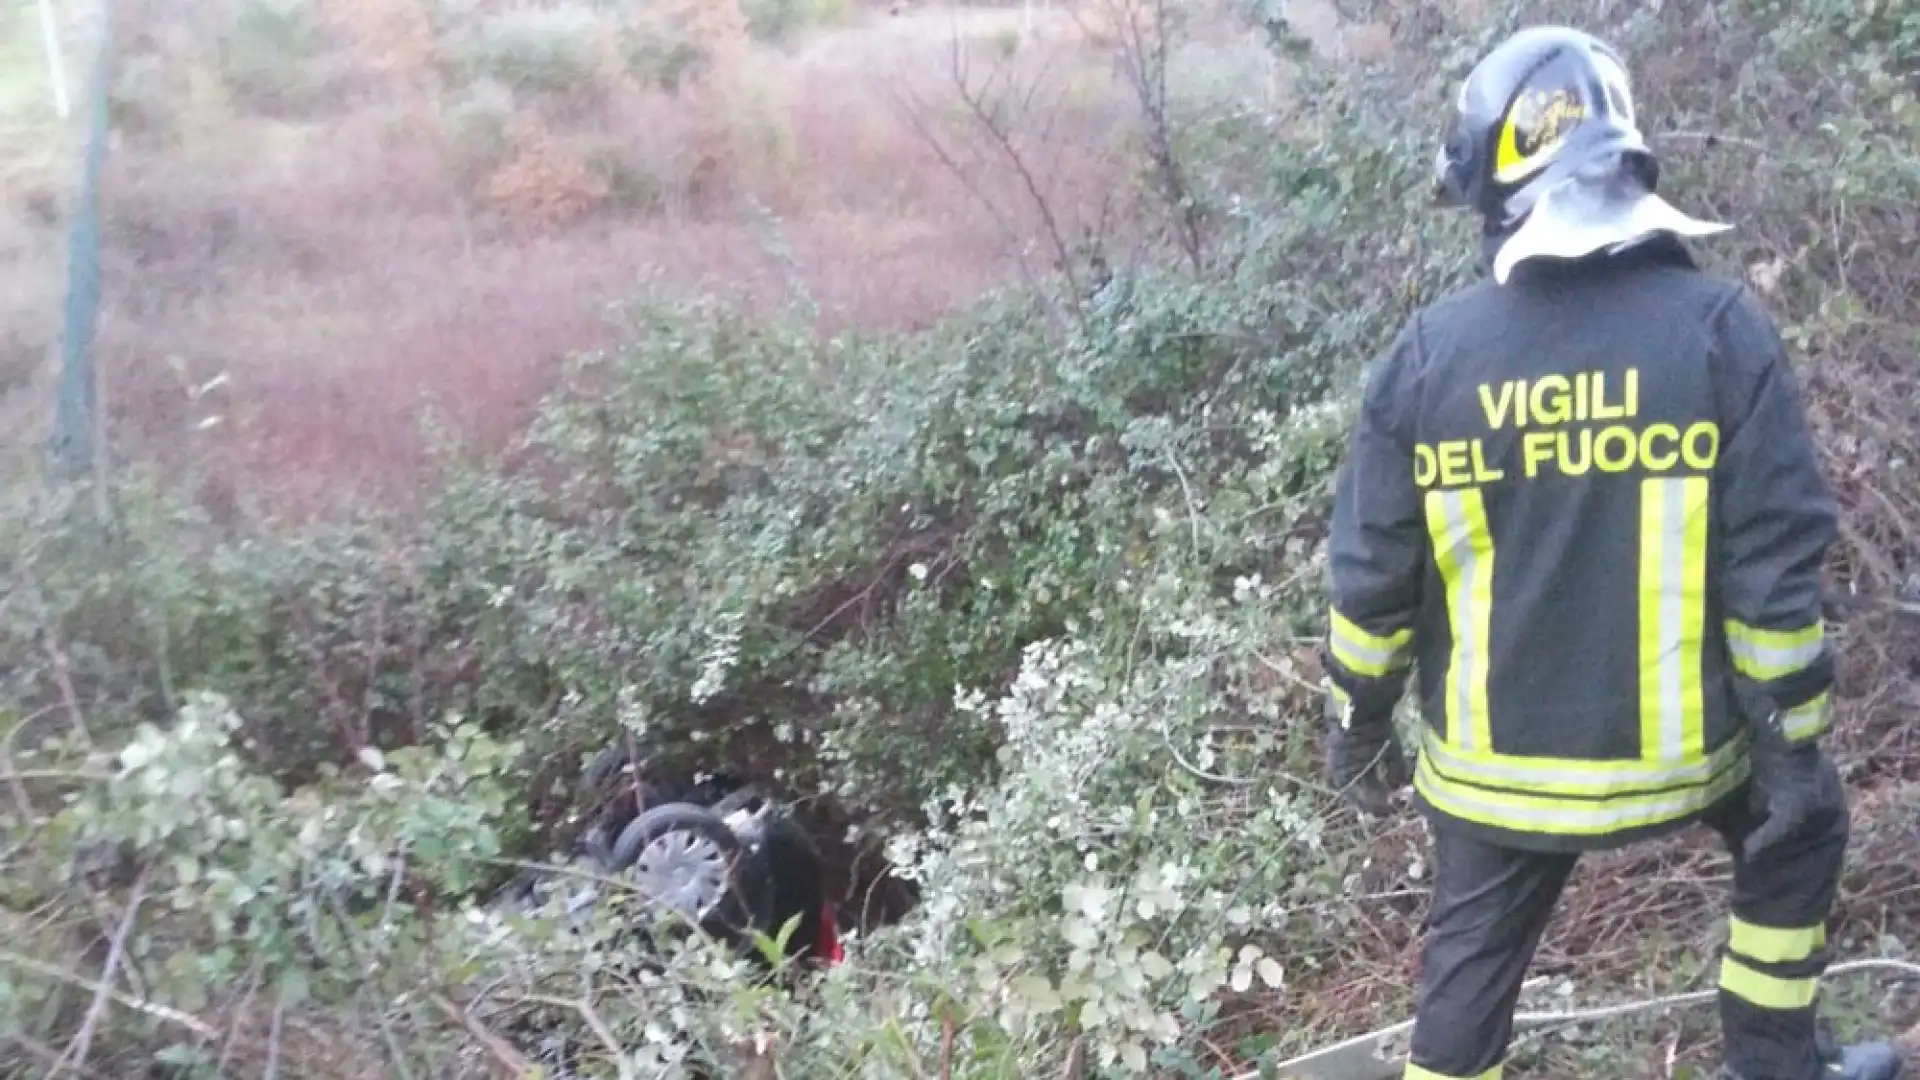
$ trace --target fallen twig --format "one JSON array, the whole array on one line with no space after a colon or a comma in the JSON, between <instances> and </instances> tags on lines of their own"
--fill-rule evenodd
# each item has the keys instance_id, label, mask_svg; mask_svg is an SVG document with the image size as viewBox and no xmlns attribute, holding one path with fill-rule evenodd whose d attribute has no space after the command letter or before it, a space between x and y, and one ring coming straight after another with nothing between
<instances>
[{"instance_id":1,"label":"fallen twig","mask_svg":"<svg viewBox=\"0 0 1920 1080\"><path fill-rule=\"evenodd\" d=\"M265 962L257 959L251 967L243 983L241 991L231 1000L229 1010L230 1018L226 1035L222 1042L221 1052L215 1064L216 1075L225 1075L235 1048L239 1045L239 1030L260 984ZM272 1080L272 1071L270 1067L264 1080ZM270 1047L269 1062L271 1066L274 1048Z\"/></svg>"},{"instance_id":2,"label":"fallen twig","mask_svg":"<svg viewBox=\"0 0 1920 1080\"><path fill-rule=\"evenodd\" d=\"M178 1010L138 998L62 968L4 949L0 949L0 963L27 973L96 993L105 992L111 1000L124 1007L184 1029L205 1040L212 1041L219 1037L218 1031L196 1017Z\"/></svg>"},{"instance_id":3,"label":"fallen twig","mask_svg":"<svg viewBox=\"0 0 1920 1080\"><path fill-rule=\"evenodd\" d=\"M460 1025L485 1048L488 1053L511 1079L528 1075L532 1068L531 1062L511 1045L489 1028L468 1010L460 1007L445 994L433 993L429 998L432 1004L447 1017Z\"/></svg>"},{"instance_id":4,"label":"fallen twig","mask_svg":"<svg viewBox=\"0 0 1920 1080\"><path fill-rule=\"evenodd\" d=\"M112 935L99 982L94 987L94 994L82 1022L81 1028L62 1055L49 1070L46 1080L53 1080L70 1065L76 1071L86 1065L92 1042L113 991L125 953L126 942L145 897L150 877L150 867L143 867L132 886L125 911Z\"/></svg>"},{"instance_id":5,"label":"fallen twig","mask_svg":"<svg viewBox=\"0 0 1920 1080\"><path fill-rule=\"evenodd\" d=\"M30 1056L52 1065L60 1061L60 1055L51 1048L21 1033L14 1032L0 1038L4 1041L10 1041L22 1049ZM68 1068L83 1080L105 1080L103 1075L92 1069L69 1064Z\"/></svg>"},{"instance_id":6,"label":"fallen twig","mask_svg":"<svg viewBox=\"0 0 1920 1080\"><path fill-rule=\"evenodd\" d=\"M534 1004L541 1004L574 1012L595 1036L614 1059L618 1061L622 1052L622 1045L586 997L568 999L545 995L528 994L522 997L523 1001Z\"/></svg>"},{"instance_id":7,"label":"fallen twig","mask_svg":"<svg viewBox=\"0 0 1920 1080\"><path fill-rule=\"evenodd\" d=\"M270 1019L266 1061L263 1070L263 1080L277 1080L280 1057L282 1050L282 1037L287 1001L284 994L277 999Z\"/></svg>"}]
</instances>

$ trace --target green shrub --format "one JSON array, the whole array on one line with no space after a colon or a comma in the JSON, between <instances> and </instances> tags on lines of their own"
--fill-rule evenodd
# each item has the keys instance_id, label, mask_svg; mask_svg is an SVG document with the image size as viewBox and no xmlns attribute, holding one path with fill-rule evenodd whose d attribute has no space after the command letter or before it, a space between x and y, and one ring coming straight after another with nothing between
<instances>
[{"instance_id":1,"label":"green shrub","mask_svg":"<svg viewBox=\"0 0 1920 1080\"><path fill-rule=\"evenodd\" d=\"M477 183L505 161L510 148L509 125L517 104L511 90L505 84L490 78L480 78L464 88L445 114L445 135L448 153L455 173L469 186Z\"/></svg>"},{"instance_id":2,"label":"green shrub","mask_svg":"<svg viewBox=\"0 0 1920 1080\"><path fill-rule=\"evenodd\" d=\"M749 32L755 38L766 41L781 42L788 40L799 31L815 27L828 26L845 21L852 15L854 6L850 0L740 0L741 10L747 21Z\"/></svg>"},{"instance_id":3,"label":"green shrub","mask_svg":"<svg viewBox=\"0 0 1920 1080\"><path fill-rule=\"evenodd\" d=\"M472 1065L473 1022L532 1047L534 1027L575 1048L580 1073L737 1061L743 1044L770 1037L788 1076L1053 1076L1083 1056L1091 1075L1220 1075L1405 1011L1404 955L1419 924L1422 854L1416 829L1357 836L1315 783L1314 690L1297 655L1319 631L1328 490L1364 367L1414 306L1471 273L1473 223L1426 208L1432 127L1465 64L1519 15L1576 17L1628 45L1675 200L1740 226L1699 251L1715 267L1760 280L1807 374L1815 423L1848 516L1835 573L1870 590L1916 572L1906 534L1920 517L1920 415L1910 253L1920 241L1915 116L1901 83L1907 23L1840 4L1579 5L1519 8L1379 70L1305 73L1293 124L1196 95L1172 138L1207 245L1198 263L1164 253L998 296L922 335L823 337L801 319L756 319L711 303L626 311L619 347L577 358L506 460L464 464L421 520L348 519L290 536L223 536L165 492L124 477L113 492L118 528L103 536L62 496L0 534L0 696L19 784L0 806L0 916L19 943L0 956L0 1018L60 1046L81 1024L60 974L105 908L120 911L164 977L141 970L142 998L260 1052L267 1032L322 1026L413 1076ZM611 910L574 935L558 920L493 919L465 911L506 854L534 856L554 846L580 760L622 730L690 765L742 764L794 797L846 805L920 898L903 922L855 936L852 963L787 996L706 949L672 953L643 976ZM1898 775L1886 748L1915 703L1873 638L1848 628L1845 658L1883 689L1842 706L1837 739L1865 775ZM111 1008L90 1064L127 1076L186 1027L175 1014ZM1625 949L1582 962L1594 995L1685 975ZM1546 1046L1542 1074L1632 1073L1609 1048ZM1662 913L1664 939L1707 956L1718 912ZM239 985L264 994L282 1029L205 990ZM1603 902L1597 919L1653 941L1649 914ZM1891 900L1862 898L1847 915L1900 925ZM502 94L478 88L459 116L477 125ZM1606 865L1608 879L1639 878L1674 863ZM1358 1009L1342 991L1361 983L1392 988ZM1785 121L1814 102L1824 126ZM212 1053L198 1035L173 1056Z\"/></svg>"},{"instance_id":4,"label":"green shrub","mask_svg":"<svg viewBox=\"0 0 1920 1080\"><path fill-rule=\"evenodd\" d=\"M330 73L321 61L325 40L312 0L233 0L226 10L228 20L218 39L218 67L224 82L235 103L268 115L297 114L323 104Z\"/></svg>"},{"instance_id":5,"label":"green shrub","mask_svg":"<svg viewBox=\"0 0 1920 1080\"><path fill-rule=\"evenodd\" d=\"M623 37L627 68L642 84L673 93L708 69L709 56L705 47L688 26L665 12L643 10L626 22Z\"/></svg>"},{"instance_id":6,"label":"green shrub","mask_svg":"<svg viewBox=\"0 0 1920 1080\"><path fill-rule=\"evenodd\" d=\"M114 78L109 97L110 120L116 128L137 135L146 135L167 130L169 119L168 99L178 92L175 80L171 79L165 65L156 56L136 55L122 62Z\"/></svg>"},{"instance_id":7,"label":"green shrub","mask_svg":"<svg viewBox=\"0 0 1920 1080\"><path fill-rule=\"evenodd\" d=\"M649 169L629 147L619 140L602 138L583 140L584 156L587 167L606 185L609 203L629 213L647 215L659 213L667 208L670 193L669 186L661 177Z\"/></svg>"},{"instance_id":8,"label":"green shrub","mask_svg":"<svg viewBox=\"0 0 1920 1080\"><path fill-rule=\"evenodd\" d=\"M457 38L456 55L472 77L488 77L515 89L526 89L571 96L597 88L602 75L605 43L615 27L591 5L572 3L547 7L514 8L486 16Z\"/></svg>"}]
</instances>

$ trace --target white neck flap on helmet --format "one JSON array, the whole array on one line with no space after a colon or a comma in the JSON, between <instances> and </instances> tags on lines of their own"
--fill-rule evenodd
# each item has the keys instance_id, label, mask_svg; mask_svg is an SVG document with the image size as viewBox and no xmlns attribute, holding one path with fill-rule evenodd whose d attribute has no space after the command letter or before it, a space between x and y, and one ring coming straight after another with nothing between
<instances>
[{"instance_id":1,"label":"white neck flap on helmet","mask_svg":"<svg viewBox=\"0 0 1920 1080\"><path fill-rule=\"evenodd\" d=\"M1689 239L1726 232L1733 226L1693 218L1625 175L1577 174L1543 192L1518 229L1498 249L1492 267L1496 281L1505 285L1516 265L1531 258L1575 259L1604 249L1615 253L1662 233Z\"/></svg>"}]
</instances>

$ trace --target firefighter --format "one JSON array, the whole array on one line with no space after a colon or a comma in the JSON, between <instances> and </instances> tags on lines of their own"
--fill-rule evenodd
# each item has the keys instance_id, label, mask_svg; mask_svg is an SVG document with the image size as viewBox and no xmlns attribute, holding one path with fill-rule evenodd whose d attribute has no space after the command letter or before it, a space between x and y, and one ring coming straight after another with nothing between
<instances>
[{"instance_id":1,"label":"firefighter","mask_svg":"<svg viewBox=\"0 0 1920 1080\"><path fill-rule=\"evenodd\" d=\"M1621 847L1702 822L1722 835L1734 859L1729 936L1718 972L1725 1077L1737 1080L1893 1080L1901 1064L1886 1043L1836 1048L1817 1012L1817 984L1829 957L1825 927L1843 863L1850 821L1841 782L1820 741L1829 724L1834 666L1821 624L1819 572L1837 525L1780 336L1752 292L1700 270L1684 243L1728 228L1685 215L1656 193L1659 166L1638 132L1628 71L1616 50L1577 29L1538 26L1509 37L1469 74L1436 166L1440 200L1476 212L1483 222L1483 279L1416 312L1369 374L1331 524L1327 760L1330 779L1364 813L1386 812L1392 792L1408 783L1433 835L1435 868L1407 1078L1500 1078L1523 974L1580 852ZM1424 729L1413 768L1396 733L1392 713L1413 672Z\"/></svg>"}]
</instances>

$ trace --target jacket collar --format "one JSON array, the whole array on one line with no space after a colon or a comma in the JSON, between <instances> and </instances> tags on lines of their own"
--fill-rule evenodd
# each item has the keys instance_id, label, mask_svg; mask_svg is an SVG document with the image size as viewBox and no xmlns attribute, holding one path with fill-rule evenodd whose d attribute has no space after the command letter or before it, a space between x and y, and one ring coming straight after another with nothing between
<instances>
[{"instance_id":1,"label":"jacket collar","mask_svg":"<svg viewBox=\"0 0 1920 1080\"><path fill-rule=\"evenodd\" d=\"M1575 259L1557 260L1530 259L1514 267L1510 282L1551 272L1557 268L1571 269L1651 263L1680 266L1689 269L1699 269L1699 264L1682 239L1669 233L1655 233L1618 250L1600 250ZM1509 234L1488 233L1482 237L1477 269L1482 276L1491 276L1497 254Z\"/></svg>"},{"instance_id":2,"label":"jacket collar","mask_svg":"<svg viewBox=\"0 0 1920 1080\"><path fill-rule=\"evenodd\" d=\"M1655 233L1619 249L1596 251L1574 259L1528 259L1513 267L1508 283L1516 283L1606 267L1619 267L1635 265L1666 265L1698 270L1699 264L1682 239L1670 233ZM1501 247L1511 234L1490 232L1483 235L1477 268L1482 277L1492 277L1495 260Z\"/></svg>"}]
</instances>

